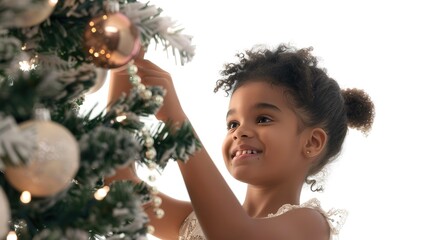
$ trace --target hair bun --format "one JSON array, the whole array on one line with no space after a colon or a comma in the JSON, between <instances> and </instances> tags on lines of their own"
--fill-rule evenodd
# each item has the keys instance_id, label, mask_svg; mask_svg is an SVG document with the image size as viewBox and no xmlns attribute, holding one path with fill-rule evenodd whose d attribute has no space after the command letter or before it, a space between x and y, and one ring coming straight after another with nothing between
<instances>
[{"instance_id":1,"label":"hair bun","mask_svg":"<svg viewBox=\"0 0 429 240\"><path fill-rule=\"evenodd\" d=\"M367 93L359 89L354 88L352 89L348 89L342 90L342 94L345 101L346 109L347 113L348 125L349 127L354 128L363 132L364 133L368 133L372 126L374 118L375 113L374 109L374 105Z\"/></svg>"}]
</instances>

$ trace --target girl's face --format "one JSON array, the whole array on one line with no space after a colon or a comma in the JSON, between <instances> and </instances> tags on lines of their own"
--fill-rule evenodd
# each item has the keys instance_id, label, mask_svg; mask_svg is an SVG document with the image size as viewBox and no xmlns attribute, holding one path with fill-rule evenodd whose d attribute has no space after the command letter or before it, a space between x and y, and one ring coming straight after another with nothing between
<instances>
[{"instance_id":1,"label":"girl's face","mask_svg":"<svg viewBox=\"0 0 429 240\"><path fill-rule=\"evenodd\" d=\"M304 160L303 148L305 144L304 131L298 131L299 119L286 99L284 88L272 85L266 81L256 79L239 87L231 97L226 118L227 128L227 134L223 143L222 149L224 160L228 170L234 178L247 183L257 185L264 184L277 184L281 181L302 180L308 168L308 163Z\"/></svg>"}]
</instances>

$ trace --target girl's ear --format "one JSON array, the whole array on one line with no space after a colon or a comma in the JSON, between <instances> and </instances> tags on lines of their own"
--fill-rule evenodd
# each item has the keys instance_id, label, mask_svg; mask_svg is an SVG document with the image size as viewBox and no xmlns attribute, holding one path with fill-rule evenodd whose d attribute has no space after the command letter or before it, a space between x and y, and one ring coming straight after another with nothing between
<instances>
[{"instance_id":1,"label":"girl's ear","mask_svg":"<svg viewBox=\"0 0 429 240\"><path fill-rule=\"evenodd\" d=\"M323 129L319 128L312 128L314 129L309 129L309 131L306 135L307 137L305 145L303 147L303 153L306 158L316 158L322 154L324 149L327 142L327 137L328 137L326 133Z\"/></svg>"}]
</instances>

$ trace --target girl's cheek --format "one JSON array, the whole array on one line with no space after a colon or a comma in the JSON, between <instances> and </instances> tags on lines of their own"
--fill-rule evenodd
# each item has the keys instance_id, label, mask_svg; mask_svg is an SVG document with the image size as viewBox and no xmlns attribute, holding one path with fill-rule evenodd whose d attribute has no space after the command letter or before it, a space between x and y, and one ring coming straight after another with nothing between
<instances>
[{"instance_id":1,"label":"girl's cheek","mask_svg":"<svg viewBox=\"0 0 429 240\"><path fill-rule=\"evenodd\" d=\"M228 135L227 134L222 144L222 154L225 161L228 160L229 148L230 150L231 144L231 140L230 140Z\"/></svg>"}]
</instances>

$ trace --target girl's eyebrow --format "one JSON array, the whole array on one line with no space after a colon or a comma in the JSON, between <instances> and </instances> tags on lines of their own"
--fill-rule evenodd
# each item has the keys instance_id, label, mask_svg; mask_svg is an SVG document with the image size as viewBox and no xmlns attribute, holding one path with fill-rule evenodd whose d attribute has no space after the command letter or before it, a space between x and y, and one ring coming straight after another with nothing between
<instances>
[{"instance_id":1,"label":"girl's eyebrow","mask_svg":"<svg viewBox=\"0 0 429 240\"><path fill-rule=\"evenodd\" d=\"M274 110L278 112L282 111L278 108L278 107L274 105L269 103L262 102L260 103L255 104L254 109L267 109ZM235 109L231 109L227 111L226 118L231 115L235 113L236 111Z\"/></svg>"}]
</instances>

